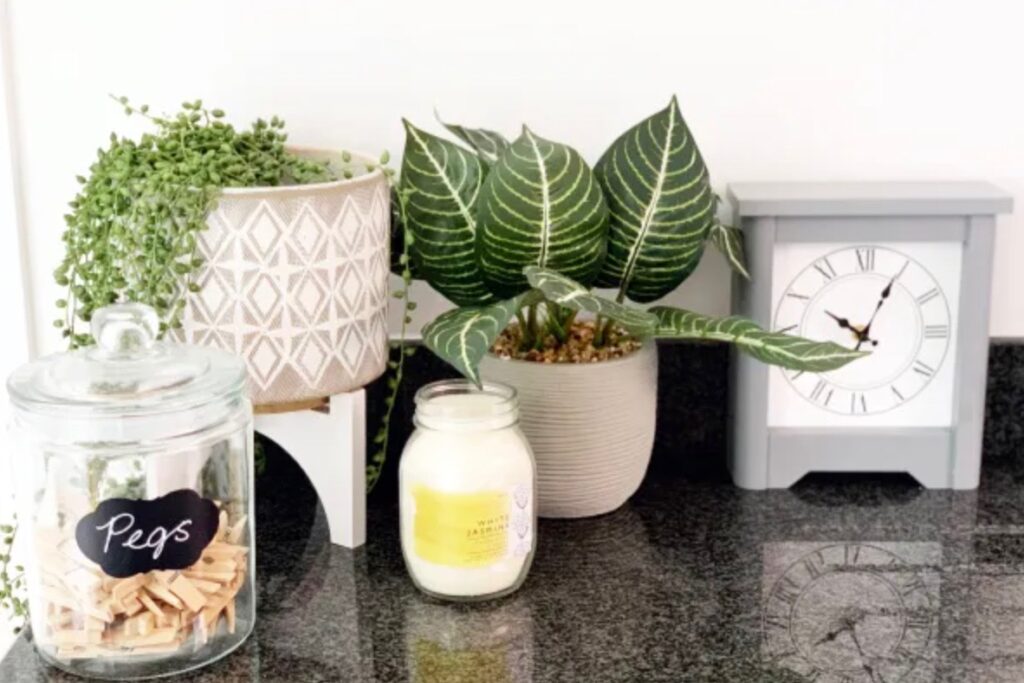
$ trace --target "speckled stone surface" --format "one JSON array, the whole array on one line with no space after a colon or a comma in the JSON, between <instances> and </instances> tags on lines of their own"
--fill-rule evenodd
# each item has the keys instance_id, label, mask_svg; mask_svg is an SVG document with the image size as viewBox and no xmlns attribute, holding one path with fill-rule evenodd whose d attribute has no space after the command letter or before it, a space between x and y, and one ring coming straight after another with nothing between
<instances>
[{"instance_id":1,"label":"speckled stone surface","mask_svg":"<svg viewBox=\"0 0 1024 683\"><path fill-rule=\"evenodd\" d=\"M449 605L420 596L405 574L398 541L396 509L390 499L378 495L370 511L369 543L355 553L329 545L322 511L301 472L286 456L272 451L257 492L259 615L256 634L241 651L181 681L443 681L483 683L510 681L832 682L995 683L1024 681L1024 437L1019 420L1024 403L1024 346L993 347L989 416L982 484L977 492L924 491L903 476L811 477L790 491L744 492L729 484L721 450L725 408L712 405L701 415L699 404L724 391L707 369L724 372L727 356L695 346L661 366L695 379L663 385L678 407L663 409L655 464L641 491L619 511L595 519L540 522L538 551L531 574L519 593L491 604ZM23 638L0 664L0 682L77 680L44 668Z\"/></svg>"}]
</instances>

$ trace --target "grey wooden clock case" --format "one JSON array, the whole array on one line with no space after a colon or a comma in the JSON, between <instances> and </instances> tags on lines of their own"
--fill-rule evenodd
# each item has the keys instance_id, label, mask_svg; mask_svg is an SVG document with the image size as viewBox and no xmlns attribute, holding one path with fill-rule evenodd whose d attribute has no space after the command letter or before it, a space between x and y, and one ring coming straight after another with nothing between
<instances>
[{"instance_id":1,"label":"grey wooden clock case","mask_svg":"<svg viewBox=\"0 0 1024 683\"><path fill-rule=\"evenodd\" d=\"M1012 197L990 184L979 182L818 183L735 183L728 187L736 222L743 229L751 280L733 276L732 312L751 318L768 330L772 322L772 275L774 246L781 242L868 242L954 241L963 243L959 314L955 357L945 359L955 363L952 427L768 427L769 367L745 355L733 353L730 387L731 430L728 463L735 484L746 489L788 488L809 472L906 472L927 488L974 489L979 483L989 336L990 293L996 215L1012 211Z\"/></svg>"}]
</instances>

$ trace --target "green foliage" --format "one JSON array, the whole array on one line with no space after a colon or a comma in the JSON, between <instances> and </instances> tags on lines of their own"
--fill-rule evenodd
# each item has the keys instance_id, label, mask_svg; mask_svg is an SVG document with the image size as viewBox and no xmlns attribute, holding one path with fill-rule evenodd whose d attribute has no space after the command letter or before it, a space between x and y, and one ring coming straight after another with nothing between
<instances>
[{"instance_id":1,"label":"green foliage","mask_svg":"<svg viewBox=\"0 0 1024 683\"><path fill-rule=\"evenodd\" d=\"M532 304L539 298L531 291L508 300L485 306L456 308L441 315L423 328L423 341L428 348L449 363L474 383L480 386L479 364L500 334L523 306Z\"/></svg>"},{"instance_id":2,"label":"green foliage","mask_svg":"<svg viewBox=\"0 0 1024 683\"><path fill-rule=\"evenodd\" d=\"M22 630L28 618L28 600L26 594L24 567L13 563L12 557L13 547L18 529L17 518L11 524L0 524L0 614L6 614L15 624L13 631L16 635Z\"/></svg>"},{"instance_id":3,"label":"green foliage","mask_svg":"<svg viewBox=\"0 0 1024 683\"><path fill-rule=\"evenodd\" d=\"M95 309L116 301L135 301L154 306L161 318L161 332L180 326L187 293L199 290L194 277L202 262L197 253L197 239L222 188L283 185L325 181L336 177L328 163L299 157L285 150L284 122L275 116L268 121L259 119L247 130L237 130L224 120L223 110L203 108L202 101L184 102L176 116L153 116L146 105L135 107L124 96L117 99L127 115L142 115L156 129L135 140L111 134L108 147L99 149L87 177L78 176L81 189L70 205L63 237L67 254L53 276L68 292L57 304L64 314L54 322L73 347L92 343L88 333L80 332L77 324L89 321Z\"/></svg>"},{"instance_id":4,"label":"green foliage","mask_svg":"<svg viewBox=\"0 0 1024 683\"><path fill-rule=\"evenodd\" d=\"M522 135L505 151L490 170L481 192L478 211L477 257L490 290L499 298L508 298L522 292L529 286L523 273L524 267L532 265L559 271L571 278L588 285L594 281L604 260L608 223L608 208L592 172L579 154L570 147L543 139L524 127Z\"/></svg>"},{"instance_id":5,"label":"green foliage","mask_svg":"<svg viewBox=\"0 0 1024 683\"><path fill-rule=\"evenodd\" d=\"M739 317L720 319L663 307L645 311L625 304L625 299L645 303L670 293L694 271L709 240L724 254L733 269L747 277L741 231L716 221L717 202L704 161L673 97L667 107L626 130L604 153L592 172L573 148L541 138L526 128L511 145L499 133L441 122L449 132L470 146L469 150L405 123L407 139L401 186L409 193L404 235L414 235L416 242L402 253L428 283L463 308L447 312L424 328L425 345L473 381L479 383L478 364L504 328L515 318L521 328L520 349L541 348L548 337L563 343L578 312L597 315L595 345L605 344L613 324L635 337L694 338L729 342L766 363L818 372L840 367L863 354L839 346L766 331ZM590 291L592 284L618 289L615 302Z\"/></svg>"},{"instance_id":6,"label":"green foliage","mask_svg":"<svg viewBox=\"0 0 1024 683\"><path fill-rule=\"evenodd\" d=\"M743 235L741 231L734 227L724 225L716 220L712 225L709 235L709 239L712 243L724 256L732 269L746 279L751 280L750 275L747 269L744 252Z\"/></svg>"},{"instance_id":7,"label":"green foliage","mask_svg":"<svg viewBox=\"0 0 1024 683\"><path fill-rule=\"evenodd\" d=\"M657 334L661 338L713 340L732 343L740 350L763 362L794 370L813 372L826 372L843 366L855 359L869 354L829 342L817 342L786 334L766 331L750 320L736 316L716 318L673 307L655 306L649 310L659 321Z\"/></svg>"},{"instance_id":8,"label":"green foliage","mask_svg":"<svg viewBox=\"0 0 1024 683\"><path fill-rule=\"evenodd\" d=\"M600 159L595 170L611 210L608 256L601 271L599 286L619 288L618 300L630 299L639 302L653 301L671 292L693 272L699 262L714 218L715 200L708 173L694 139L687 127L674 96L668 107L635 125L616 140Z\"/></svg>"},{"instance_id":9,"label":"green foliage","mask_svg":"<svg viewBox=\"0 0 1024 683\"><path fill-rule=\"evenodd\" d=\"M643 338L651 336L657 331L658 319L650 313L637 308L625 305L593 293L589 289L554 270L528 266L523 270L530 285L540 291L548 301L573 310L590 313L609 319L636 337Z\"/></svg>"},{"instance_id":10,"label":"green foliage","mask_svg":"<svg viewBox=\"0 0 1024 683\"><path fill-rule=\"evenodd\" d=\"M474 129L454 124L445 123L435 112L438 121L451 133L471 147L481 159L485 165L493 164L509 145L507 139L499 133L485 129Z\"/></svg>"},{"instance_id":11,"label":"green foliage","mask_svg":"<svg viewBox=\"0 0 1024 683\"><path fill-rule=\"evenodd\" d=\"M405 196L405 217L406 235L415 239L421 246L417 248L413 259L419 272L442 294L458 305L480 305L492 298L484 282L476 256L477 217L475 211L486 168L476 155L455 144L422 131L406 121L406 144L398 190Z\"/></svg>"},{"instance_id":12,"label":"green foliage","mask_svg":"<svg viewBox=\"0 0 1024 683\"><path fill-rule=\"evenodd\" d=\"M410 288L413 278L410 250L416 239L408 232L406 216L408 209L408 190L401 189L392 192L392 220L397 224L401 237L397 240L401 250L397 259L397 270L402 279L402 287L391 294L402 303L403 307L399 341L395 345L397 349L397 358L388 359L389 376L386 381L388 393L385 399L385 413L377 432L373 439L373 452L367 464L367 493L372 492L380 478L386 460L390 437L390 426L404 374L404 366L406 359L415 353L415 347L406 345L408 326L412 321L411 314L416 309L416 303L410 297ZM394 224L392 230L396 229Z\"/></svg>"}]
</instances>

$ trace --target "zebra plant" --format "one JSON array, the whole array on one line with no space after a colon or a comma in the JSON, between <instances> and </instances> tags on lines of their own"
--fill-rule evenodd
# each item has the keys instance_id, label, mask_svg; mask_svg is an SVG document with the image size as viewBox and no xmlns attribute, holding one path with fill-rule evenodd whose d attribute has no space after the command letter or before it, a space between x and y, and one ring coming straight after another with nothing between
<instances>
[{"instance_id":1,"label":"zebra plant","mask_svg":"<svg viewBox=\"0 0 1024 683\"><path fill-rule=\"evenodd\" d=\"M523 329L522 343L539 347L550 335L564 342L578 313L596 317L595 344L606 343L612 326L640 340L659 338L725 341L765 362L796 370L820 372L840 367L864 354L838 345L764 330L751 321L739 317L716 318L664 305L645 309L626 303L650 303L673 291L696 269L708 241L721 250L733 268L746 277L740 232L716 220L716 199L701 155L673 97L668 106L620 135L591 169L575 149L543 138L525 127L513 142L490 130L444 124L466 147L420 130L406 120L406 144L398 192L403 199L398 223L410 269L457 305L423 328L424 344L474 382L480 384L478 365L504 329L516 320ZM614 289L611 298L595 293L591 287Z\"/></svg>"}]
</instances>

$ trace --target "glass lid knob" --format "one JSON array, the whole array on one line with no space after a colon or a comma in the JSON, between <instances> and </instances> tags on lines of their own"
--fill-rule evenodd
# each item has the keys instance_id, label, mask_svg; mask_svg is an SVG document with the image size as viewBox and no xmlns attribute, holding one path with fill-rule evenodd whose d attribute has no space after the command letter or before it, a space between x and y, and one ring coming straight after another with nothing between
<instances>
[{"instance_id":1,"label":"glass lid knob","mask_svg":"<svg viewBox=\"0 0 1024 683\"><path fill-rule=\"evenodd\" d=\"M95 311L91 320L91 332L99 348L111 354L130 354L148 349L155 343L160 329L159 317L152 307L138 303L119 303L106 306Z\"/></svg>"}]
</instances>

